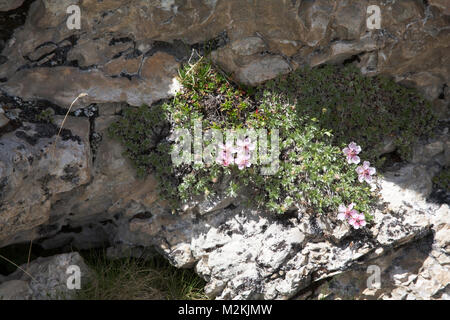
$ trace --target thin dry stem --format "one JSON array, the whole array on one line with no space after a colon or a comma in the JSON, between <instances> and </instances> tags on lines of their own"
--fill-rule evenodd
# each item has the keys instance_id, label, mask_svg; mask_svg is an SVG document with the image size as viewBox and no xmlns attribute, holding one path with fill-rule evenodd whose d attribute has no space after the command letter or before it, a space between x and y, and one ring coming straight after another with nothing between
<instances>
[{"instance_id":1,"label":"thin dry stem","mask_svg":"<svg viewBox=\"0 0 450 320\"><path fill-rule=\"evenodd\" d=\"M56 147L57 141L59 137L64 125L67 118L70 112L72 107L79 98L89 95L86 93L81 93L73 100L64 118L57 135L54 144L52 154L52 158L54 158L54 154Z\"/></svg>"},{"instance_id":2,"label":"thin dry stem","mask_svg":"<svg viewBox=\"0 0 450 320\"><path fill-rule=\"evenodd\" d=\"M27 268L26 268L28 272L29 266L31 255L33 240L31 240L30 243L28 255L27 264Z\"/></svg>"},{"instance_id":3,"label":"thin dry stem","mask_svg":"<svg viewBox=\"0 0 450 320\"><path fill-rule=\"evenodd\" d=\"M29 273L25 270L16 264L12 261L2 255L0 255L0 259L1 258L10 263L22 271L34 280L37 281L36 278L35 278Z\"/></svg>"}]
</instances>

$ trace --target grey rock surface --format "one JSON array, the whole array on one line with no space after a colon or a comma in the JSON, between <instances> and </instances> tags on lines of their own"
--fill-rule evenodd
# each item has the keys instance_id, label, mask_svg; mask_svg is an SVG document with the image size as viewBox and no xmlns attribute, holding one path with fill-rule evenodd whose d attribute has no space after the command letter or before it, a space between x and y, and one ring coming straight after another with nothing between
<instances>
[{"instance_id":1,"label":"grey rock surface","mask_svg":"<svg viewBox=\"0 0 450 320\"><path fill-rule=\"evenodd\" d=\"M76 290L68 287L68 283L73 283L70 278L74 273L69 267L74 266L78 267L80 272L80 282L81 286L85 285L92 276L91 272L85 263L83 259L76 251L72 253L62 254L45 258L39 258L31 262L27 268L26 264L20 267L28 272L26 273L19 269L15 272L4 279L0 284L0 299L7 300L37 300L60 299L71 299L75 298Z\"/></svg>"}]
</instances>

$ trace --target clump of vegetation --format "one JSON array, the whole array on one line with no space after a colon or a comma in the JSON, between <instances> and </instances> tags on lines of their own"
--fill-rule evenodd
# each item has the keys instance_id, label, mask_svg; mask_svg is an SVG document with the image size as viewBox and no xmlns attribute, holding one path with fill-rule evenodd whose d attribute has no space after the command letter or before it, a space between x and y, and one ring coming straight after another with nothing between
<instances>
[{"instance_id":1,"label":"clump of vegetation","mask_svg":"<svg viewBox=\"0 0 450 320\"><path fill-rule=\"evenodd\" d=\"M179 270L172 266L165 260L161 257L156 257L152 259L148 260L133 258L126 258L115 260L108 259L104 251L92 251L84 255L85 261L94 273L91 282L83 285L81 290L77 293L77 299L88 300L198 300L203 300L208 299L203 290L206 283L191 270Z\"/></svg>"},{"instance_id":2,"label":"clump of vegetation","mask_svg":"<svg viewBox=\"0 0 450 320\"><path fill-rule=\"evenodd\" d=\"M385 139L391 137L395 139L402 155L406 157L417 135L424 135L430 132L435 122L428 104L411 89L404 88L385 78L365 78L352 66L343 67L327 66L314 69L302 69L290 75L273 80L258 88L241 87L232 83L226 75L214 67L205 57L195 64L183 67L179 73L183 90L170 100L151 107L145 106L125 110L122 118L110 128L111 135L122 141L126 148L125 153L135 165L140 177L152 172L159 178L161 193L176 208L195 197L206 197L218 193L220 183L226 183L225 191L228 195L247 194L251 204L278 213L301 208L307 212L322 213L337 212L338 208L351 207L350 212L363 212L369 221L371 208L376 203L376 196L362 176L363 168L357 166L358 162L347 161L342 149L353 141L362 147L361 162L368 160L377 166L381 165L380 149ZM201 121L203 132L209 129L266 129L270 132L279 131L279 167L275 174L262 176L258 164L234 166L235 159L221 163L203 164L186 163L174 166L170 155L174 145L173 139L168 138L175 128L184 128L192 131L195 121ZM364 165L369 168L370 162Z\"/></svg>"},{"instance_id":3,"label":"clump of vegetation","mask_svg":"<svg viewBox=\"0 0 450 320\"><path fill-rule=\"evenodd\" d=\"M76 298L86 300L171 300L175 299L186 300L201 300L208 299L204 292L205 281L192 270L176 268L160 255L156 255L151 259L135 258L131 257L113 260L108 258L105 250L100 249L96 250L89 250L80 252L85 262L93 273L89 282L82 282L81 289L77 291ZM9 275L22 267L23 272L33 279L33 275L26 272L26 264L40 257L48 257L62 253L60 249L45 250L38 245L31 246L25 243L0 248L0 275Z\"/></svg>"},{"instance_id":4,"label":"clump of vegetation","mask_svg":"<svg viewBox=\"0 0 450 320\"><path fill-rule=\"evenodd\" d=\"M447 168L442 169L440 173L433 177L433 182L438 188L446 190L450 190L450 167L445 167Z\"/></svg>"},{"instance_id":5,"label":"clump of vegetation","mask_svg":"<svg viewBox=\"0 0 450 320\"><path fill-rule=\"evenodd\" d=\"M113 137L117 138L124 144L125 148L124 155L131 160L137 171L138 177L145 177L151 171L157 171L158 176L162 178L170 173L170 155L167 149L169 147L166 142L166 138L169 133L170 126L167 113L162 104L158 104L151 107L144 105L138 108L127 108L123 110L122 118L118 121L110 126L109 132Z\"/></svg>"},{"instance_id":6,"label":"clump of vegetation","mask_svg":"<svg viewBox=\"0 0 450 320\"><path fill-rule=\"evenodd\" d=\"M304 68L290 74L268 82L259 90L258 99L280 101L294 105L299 116L308 115L317 119L319 127L332 130L333 134L332 143L341 147L351 141L357 141L366 152L365 158L378 167L382 166L384 159L380 157L382 148L386 139L392 139L397 147L399 155L404 159L408 159L411 154L411 147L419 137L431 134L432 130L436 125L437 119L433 113L431 106L416 90L398 85L391 79L379 76L375 77L366 77L361 75L357 67L350 65L343 67L327 65L317 68Z\"/></svg>"},{"instance_id":7,"label":"clump of vegetation","mask_svg":"<svg viewBox=\"0 0 450 320\"><path fill-rule=\"evenodd\" d=\"M36 121L41 122L49 123L53 123L54 121L54 117L55 113L53 109L52 108L48 108L44 110L43 110L38 114L36 116Z\"/></svg>"}]
</instances>

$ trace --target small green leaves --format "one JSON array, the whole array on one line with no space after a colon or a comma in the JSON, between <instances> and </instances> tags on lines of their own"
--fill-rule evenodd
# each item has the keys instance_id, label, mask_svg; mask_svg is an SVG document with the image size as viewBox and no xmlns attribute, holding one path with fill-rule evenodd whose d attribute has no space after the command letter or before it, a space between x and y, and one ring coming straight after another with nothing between
<instances>
[{"instance_id":1,"label":"small green leaves","mask_svg":"<svg viewBox=\"0 0 450 320\"><path fill-rule=\"evenodd\" d=\"M178 73L184 89L172 99L158 105L125 109L122 118L110 126L110 134L122 142L126 149L125 154L136 166L138 175L143 177L151 171L158 178L162 195L178 209L180 201L186 201L197 195L210 196L223 189L228 196L234 197L245 191L251 204L275 213L284 213L293 208L305 208L310 212L335 213L340 203L356 203L358 211L366 214L367 222L371 219L370 212L377 198L365 184L357 183L358 176L353 166L347 164L341 150L348 141L359 141L365 152L363 157L378 167L382 161L379 157L380 146L387 137L394 137L400 154L406 157L417 135L428 134L436 121L428 104L413 91L399 86L389 79L362 77L354 67L339 68L331 65L313 69L306 68L271 81L257 88L237 87L221 72L215 69L205 57L193 64L184 66ZM262 176L259 169L253 166L244 170L216 165L191 165L173 166L170 158L171 144L166 138L173 127L191 129L194 120L202 120L203 130L233 128L279 130L280 144L279 170L274 175Z\"/></svg>"},{"instance_id":2,"label":"small green leaves","mask_svg":"<svg viewBox=\"0 0 450 320\"><path fill-rule=\"evenodd\" d=\"M40 122L51 123L55 122L54 121L54 117L55 113L53 109L52 108L48 108L44 110L43 110L38 114L36 116L36 120Z\"/></svg>"},{"instance_id":3,"label":"small green leaves","mask_svg":"<svg viewBox=\"0 0 450 320\"><path fill-rule=\"evenodd\" d=\"M365 77L360 74L358 69L351 65L344 67L326 65L322 67L311 69L306 67L288 75L268 82L259 90L258 96L265 101L273 101L274 97L281 103L294 103L299 116L307 115L322 128L333 132L333 144L340 145L348 141L358 141L364 149L369 150L366 158L378 167L382 165L383 160L380 156L380 151L387 140L394 137L398 153L404 160L409 158L412 146L418 137L430 134L435 125L437 120L432 111L430 104L413 89L403 87L397 84L391 79L383 77Z\"/></svg>"}]
</instances>

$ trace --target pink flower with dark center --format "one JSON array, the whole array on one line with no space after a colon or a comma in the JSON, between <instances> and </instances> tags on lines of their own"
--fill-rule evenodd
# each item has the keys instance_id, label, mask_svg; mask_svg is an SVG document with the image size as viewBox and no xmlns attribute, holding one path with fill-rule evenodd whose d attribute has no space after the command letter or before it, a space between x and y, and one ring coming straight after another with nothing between
<instances>
[{"instance_id":1,"label":"pink flower with dark center","mask_svg":"<svg viewBox=\"0 0 450 320\"><path fill-rule=\"evenodd\" d=\"M219 155L221 155L224 157L232 157L232 155L238 151L234 147L232 142L226 142L226 144L220 143L218 145L219 151Z\"/></svg>"},{"instance_id":2,"label":"pink flower with dark center","mask_svg":"<svg viewBox=\"0 0 450 320\"><path fill-rule=\"evenodd\" d=\"M217 156L216 162L221 165L227 167L231 164L233 163L233 157L226 157L222 155L218 157Z\"/></svg>"},{"instance_id":3,"label":"pink flower with dark center","mask_svg":"<svg viewBox=\"0 0 450 320\"><path fill-rule=\"evenodd\" d=\"M355 204L353 203L352 203L347 207L343 204L340 205L338 209L339 214L338 215L338 219L341 220L351 219L354 214L358 214L358 212L354 209L353 208Z\"/></svg>"},{"instance_id":4,"label":"pink flower with dark center","mask_svg":"<svg viewBox=\"0 0 450 320\"><path fill-rule=\"evenodd\" d=\"M351 142L348 146L342 150L344 154L345 154L347 158L347 161L350 165L351 163L358 164L360 161L360 157L356 155L359 154L361 151L361 147L356 144L355 142Z\"/></svg>"},{"instance_id":5,"label":"pink flower with dark center","mask_svg":"<svg viewBox=\"0 0 450 320\"><path fill-rule=\"evenodd\" d=\"M236 151L232 143L230 142L225 143L227 144L219 143L218 146L218 152L216 160L217 163L222 165L224 166L228 166L234 162L234 157L233 155Z\"/></svg>"},{"instance_id":6,"label":"pink flower with dark center","mask_svg":"<svg viewBox=\"0 0 450 320\"><path fill-rule=\"evenodd\" d=\"M374 167L370 167L370 162L368 161L364 161L363 164L363 166L358 166L356 169L357 174L358 172L358 178L359 182L363 182L364 180L368 183L372 182L372 174L373 176L376 172L376 170Z\"/></svg>"},{"instance_id":7,"label":"pink flower with dark center","mask_svg":"<svg viewBox=\"0 0 450 320\"><path fill-rule=\"evenodd\" d=\"M244 168L252 166L251 165L250 156L240 155L235 160L235 164L238 165L239 170L243 170Z\"/></svg>"},{"instance_id":8,"label":"pink flower with dark center","mask_svg":"<svg viewBox=\"0 0 450 320\"><path fill-rule=\"evenodd\" d=\"M251 140L250 138L246 138L242 140L238 138L237 142L238 150L236 151L240 154L243 154L247 156L251 154L251 151L255 150L255 145Z\"/></svg>"},{"instance_id":9,"label":"pink flower with dark center","mask_svg":"<svg viewBox=\"0 0 450 320\"><path fill-rule=\"evenodd\" d=\"M349 220L349 224L353 226L356 229L358 229L365 226L366 224L365 218L364 214L354 213L352 216Z\"/></svg>"},{"instance_id":10,"label":"pink flower with dark center","mask_svg":"<svg viewBox=\"0 0 450 320\"><path fill-rule=\"evenodd\" d=\"M218 145L218 154L216 160L217 163L226 167L233 163L234 161L234 157L233 155L236 151L231 142L227 142L226 144L220 143Z\"/></svg>"}]
</instances>

